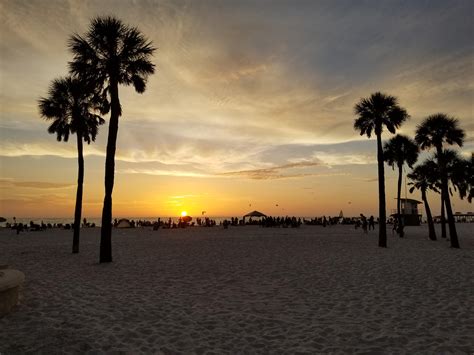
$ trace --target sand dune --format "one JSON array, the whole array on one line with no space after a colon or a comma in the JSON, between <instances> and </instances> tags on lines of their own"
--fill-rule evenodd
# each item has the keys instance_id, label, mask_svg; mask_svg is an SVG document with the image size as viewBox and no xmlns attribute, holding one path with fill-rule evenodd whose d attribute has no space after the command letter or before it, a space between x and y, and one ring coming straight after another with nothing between
<instances>
[{"instance_id":1,"label":"sand dune","mask_svg":"<svg viewBox=\"0 0 474 355\"><path fill-rule=\"evenodd\" d=\"M299 229L263 229L258 227L212 228L191 228L184 230L114 230L113 241L114 263L98 264L99 229L82 230L80 255L70 254L72 232L59 230L16 234L9 230L0 230L0 259L26 274L22 300L16 311L0 320L0 353L35 352L97 352L120 351L138 353L334 353L340 352L361 353L472 353L474 349L473 288L474 238L472 225L458 225L462 250L452 250L444 239L433 243L426 239L426 227L408 227L406 240L390 236L388 249L377 248L375 231L365 235L349 226L337 226L328 228L303 226Z\"/></svg>"}]
</instances>

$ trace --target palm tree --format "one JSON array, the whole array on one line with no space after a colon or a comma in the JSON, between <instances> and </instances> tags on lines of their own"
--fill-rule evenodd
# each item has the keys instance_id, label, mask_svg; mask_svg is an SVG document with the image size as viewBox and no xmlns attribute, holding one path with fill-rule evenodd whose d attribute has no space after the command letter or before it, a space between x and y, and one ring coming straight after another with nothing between
<instances>
[{"instance_id":1,"label":"palm tree","mask_svg":"<svg viewBox=\"0 0 474 355\"><path fill-rule=\"evenodd\" d=\"M443 156L443 147L445 144L462 146L463 144L465 133L459 126L458 120L442 113L437 113L426 118L417 128L415 140L422 150L435 147L438 158L439 169L441 178L441 192L448 219L449 232L450 232L451 247L456 248L460 247L456 230L455 223L448 190L448 177L446 167L446 162Z\"/></svg>"},{"instance_id":2,"label":"palm tree","mask_svg":"<svg viewBox=\"0 0 474 355\"><path fill-rule=\"evenodd\" d=\"M84 172L83 141L89 144L94 141L98 132L98 126L106 122L93 112L101 109L100 104L95 98L93 92L78 80L70 77L59 79L53 81L49 89L48 96L39 100L39 108L41 116L45 119L53 121L48 129L49 134L57 134L57 140L67 142L70 134L75 132L77 139L78 161L78 182L74 218L73 253L79 253L79 239L82 208L82 203Z\"/></svg>"},{"instance_id":3,"label":"palm tree","mask_svg":"<svg viewBox=\"0 0 474 355\"><path fill-rule=\"evenodd\" d=\"M356 104L354 109L355 113L358 117L354 123L354 129L359 130L361 135L365 134L370 138L373 131L377 138L377 151L378 171L379 193L379 247L387 247L386 224L386 211L385 194L384 171L384 162L382 142L381 138L384 126L393 134L396 130L409 117L408 113L398 105L398 101L395 97L378 92L376 92L368 98L363 98L360 102Z\"/></svg>"},{"instance_id":4,"label":"palm tree","mask_svg":"<svg viewBox=\"0 0 474 355\"><path fill-rule=\"evenodd\" d=\"M444 161L447 162L446 168L447 168L448 179L455 191L457 191L461 200L467 196L470 203L469 195L470 197L472 186L472 180L474 180L472 168L472 164L473 158L469 160L462 157L456 151L448 149L444 149Z\"/></svg>"},{"instance_id":5,"label":"palm tree","mask_svg":"<svg viewBox=\"0 0 474 355\"><path fill-rule=\"evenodd\" d=\"M154 73L156 67L150 61L152 55L155 50L151 42L146 39L137 28L127 26L114 17L96 17L91 23L85 37L75 35L71 37L69 45L74 57L73 61L69 63L71 73L86 82L93 83L101 93L101 98L109 100L111 109L105 167L105 193L102 216L100 255L100 262L112 262L111 240L112 202L112 194L114 182L115 153L119 118L122 114L118 88L119 84L126 85L133 85L137 93L144 93L148 76Z\"/></svg>"},{"instance_id":6,"label":"palm tree","mask_svg":"<svg viewBox=\"0 0 474 355\"><path fill-rule=\"evenodd\" d=\"M439 162L438 155L435 153L433 157L429 159L432 163L431 168L431 177L434 189L432 189L438 193L442 192L442 184L441 173L439 167ZM451 159L457 160L459 157L455 151L447 149L443 150L444 161L448 162L446 167L448 176L448 183L452 176L453 162L451 162ZM443 196L441 193L440 200L440 214L441 234L441 238L445 239L447 238L446 221L446 214L445 201ZM460 184L459 177L455 183ZM451 190L450 193L452 195Z\"/></svg>"},{"instance_id":7,"label":"palm tree","mask_svg":"<svg viewBox=\"0 0 474 355\"><path fill-rule=\"evenodd\" d=\"M431 210L428 203L427 196L427 192L429 188L437 192L433 179L433 169L437 169L437 164L432 160L427 160L422 164L415 167L411 173L406 176L412 181L408 184L412 186L409 190L411 194L416 189L420 190L426 213L429 231L429 238L432 240L437 240L436 235Z\"/></svg>"},{"instance_id":8,"label":"palm tree","mask_svg":"<svg viewBox=\"0 0 474 355\"><path fill-rule=\"evenodd\" d=\"M474 199L474 152L472 153L471 154L471 158L468 162L467 171L467 177L468 177L467 181L468 189L467 195L467 199L471 204L473 197Z\"/></svg>"},{"instance_id":9,"label":"palm tree","mask_svg":"<svg viewBox=\"0 0 474 355\"><path fill-rule=\"evenodd\" d=\"M448 191L450 196L452 196L451 185L454 190L458 191L460 199L462 199L467 196L469 201L469 180L473 178L470 175L470 162L462 158L456 151L449 149L444 149L443 154L443 158L446 163L446 173L448 177ZM433 168L432 173L436 178L435 184L440 192L442 189L442 184L441 173L439 167L439 161L438 154L433 155L437 166ZM447 238L446 227L446 204L442 195L441 198L441 224L442 238Z\"/></svg>"},{"instance_id":10,"label":"palm tree","mask_svg":"<svg viewBox=\"0 0 474 355\"><path fill-rule=\"evenodd\" d=\"M398 232L401 239L404 235L404 225L401 212L401 204L400 200L403 168L405 162L411 169L416 162L418 157L418 147L414 141L408 137L398 134L384 144L384 160L394 169L396 165L398 169L397 198L397 204Z\"/></svg>"}]
</instances>

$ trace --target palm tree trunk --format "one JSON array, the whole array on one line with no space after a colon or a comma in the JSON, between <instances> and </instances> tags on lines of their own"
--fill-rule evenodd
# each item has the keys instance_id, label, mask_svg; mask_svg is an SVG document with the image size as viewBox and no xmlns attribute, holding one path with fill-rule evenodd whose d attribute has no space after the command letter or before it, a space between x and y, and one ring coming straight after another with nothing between
<instances>
[{"instance_id":1,"label":"palm tree trunk","mask_svg":"<svg viewBox=\"0 0 474 355\"><path fill-rule=\"evenodd\" d=\"M445 208L445 203L442 191L441 193L441 209L440 213L441 233L442 235L440 236L444 239L448 238L447 237L446 225Z\"/></svg>"},{"instance_id":2,"label":"palm tree trunk","mask_svg":"<svg viewBox=\"0 0 474 355\"><path fill-rule=\"evenodd\" d=\"M401 195L402 175L402 171L403 165L398 165L399 171L398 177L397 194L397 207L398 225L398 229L399 237L402 238L404 237L404 223L403 218L401 214L401 203L400 199Z\"/></svg>"},{"instance_id":3,"label":"palm tree trunk","mask_svg":"<svg viewBox=\"0 0 474 355\"><path fill-rule=\"evenodd\" d=\"M83 140L81 132L77 130L76 134L77 138L78 162L78 183L77 188L75 209L74 220L73 242L72 253L79 253L80 227L81 222L83 190L84 170L83 145Z\"/></svg>"},{"instance_id":4,"label":"palm tree trunk","mask_svg":"<svg viewBox=\"0 0 474 355\"><path fill-rule=\"evenodd\" d=\"M107 262L112 262L112 246L111 242L112 230L112 195L114 183L115 154L116 148L116 143L118 131L118 122L120 114L120 105L118 93L118 82L111 77L110 82L111 110L106 154L105 171L105 193L102 216L101 234L100 253L100 263Z\"/></svg>"},{"instance_id":5,"label":"palm tree trunk","mask_svg":"<svg viewBox=\"0 0 474 355\"><path fill-rule=\"evenodd\" d=\"M448 223L451 245L452 248L460 248L460 247L456 230L454 217L451 205L450 200L449 192L447 186L447 181L445 181L445 201L446 211L448 222Z\"/></svg>"},{"instance_id":6,"label":"palm tree trunk","mask_svg":"<svg viewBox=\"0 0 474 355\"><path fill-rule=\"evenodd\" d=\"M378 171L379 193L379 247L387 248L386 220L386 208L385 195L384 172L384 167L383 150L382 145L381 134L377 134L377 149Z\"/></svg>"},{"instance_id":7,"label":"palm tree trunk","mask_svg":"<svg viewBox=\"0 0 474 355\"><path fill-rule=\"evenodd\" d=\"M444 160L444 157L442 153L442 146L437 147L438 158L440 166L442 182L442 194L444 200L444 204L446 208L450 237L451 245L452 248L460 248L460 247L456 230L454 217L450 201L448 186L448 179L446 169L446 164Z\"/></svg>"},{"instance_id":8,"label":"palm tree trunk","mask_svg":"<svg viewBox=\"0 0 474 355\"><path fill-rule=\"evenodd\" d=\"M430 208L428 202L426 194L426 192L423 188L421 191L422 197L423 202L424 202L426 214L427 216L427 220L429 231L429 236L430 240L437 240L435 231L434 224Z\"/></svg>"}]
</instances>

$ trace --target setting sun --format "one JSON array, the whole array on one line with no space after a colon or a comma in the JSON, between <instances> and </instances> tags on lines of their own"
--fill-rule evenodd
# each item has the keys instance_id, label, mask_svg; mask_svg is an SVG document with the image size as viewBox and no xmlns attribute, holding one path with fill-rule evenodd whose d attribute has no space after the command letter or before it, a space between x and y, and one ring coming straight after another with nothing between
<instances>
[{"instance_id":1,"label":"setting sun","mask_svg":"<svg viewBox=\"0 0 474 355\"><path fill-rule=\"evenodd\" d=\"M187 212L186 211L182 211L181 214L182 218L183 217L187 216Z\"/></svg>"}]
</instances>

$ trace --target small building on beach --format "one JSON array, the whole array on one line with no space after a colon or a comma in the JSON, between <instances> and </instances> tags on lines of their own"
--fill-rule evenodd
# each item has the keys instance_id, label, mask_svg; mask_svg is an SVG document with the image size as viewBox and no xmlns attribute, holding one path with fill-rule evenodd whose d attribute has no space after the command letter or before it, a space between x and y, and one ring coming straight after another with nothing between
<instances>
[{"instance_id":1,"label":"small building on beach","mask_svg":"<svg viewBox=\"0 0 474 355\"><path fill-rule=\"evenodd\" d=\"M405 226L419 226L421 222L421 217L423 216L419 213L418 208L418 204L421 204L422 202L412 199L402 198L400 199L401 207L401 213L403 220ZM398 212L395 208L392 212L391 217L398 218Z\"/></svg>"}]
</instances>

